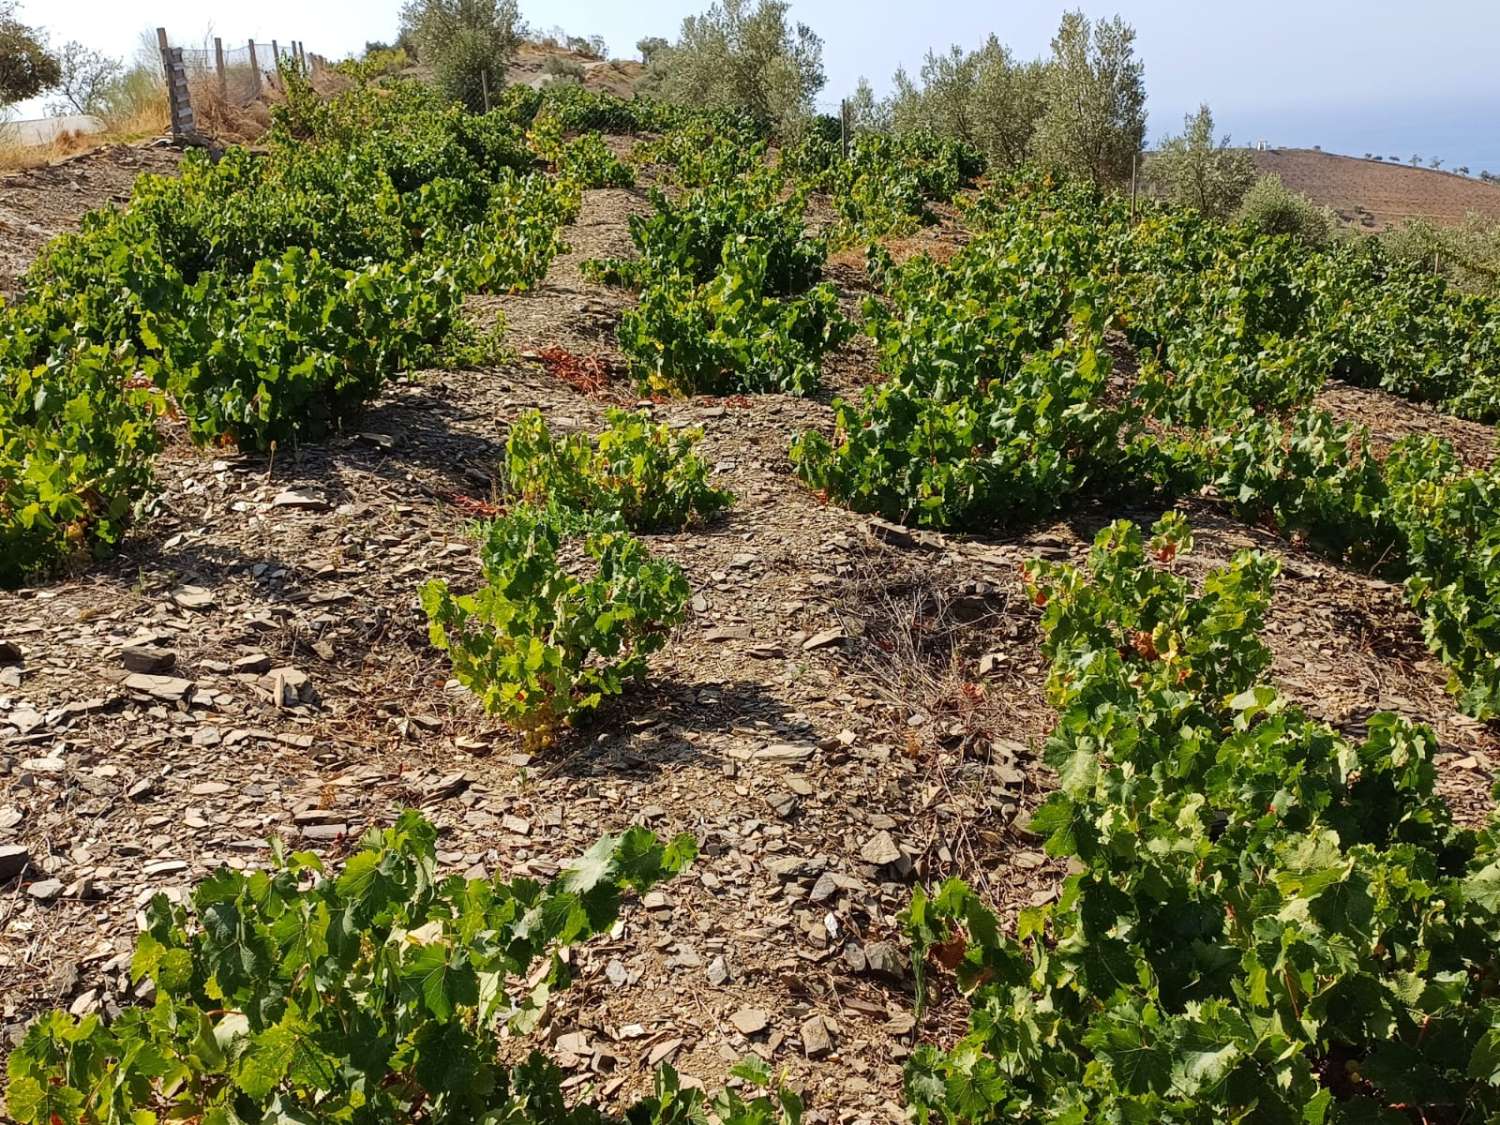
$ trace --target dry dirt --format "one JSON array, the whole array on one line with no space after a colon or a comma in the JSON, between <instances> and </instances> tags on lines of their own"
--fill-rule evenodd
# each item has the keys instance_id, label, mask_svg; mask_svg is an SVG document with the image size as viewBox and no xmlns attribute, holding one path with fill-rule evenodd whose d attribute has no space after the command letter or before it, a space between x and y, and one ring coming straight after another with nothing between
<instances>
[{"instance_id":1,"label":"dry dirt","mask_svg":"<svg viewBox=\"0 0 1500 1125\"><path fill-rule=\"evenodd\" d=\"M19 278L44 245L59 234L76 229L81 215L94 208L127 201L135 178L142 173L174 174L182 155L179 149L153 143L139 146L119 145L94 149L52 164L0 176L0 298L15 291Z\"/></svg>"},{"instance_id":2,"label":"dry dirt","mask_svg":"<svg viewBox=\"0 0 1500 1125\"><path fill-rule=\"evenodd\" d=\"M515 58L506 71L507 83L530 85L536 87L547 84L553 77L548 70L549 60L556 60L566 66L579 68L578 81L585 89L630 98L646 69L640 61L632 59L601 60L540 43L526 42L519 47Z\"/></svg>"},{"instance_id":3,"label":"dry dirt","mask_svg":"<svg viewBox=\"0 0 1500 1125\"><path fill-rule=\"evenodd\" d=\"M1335 210L1345 222L1373 231L1402 225L1406 221L1419 218L1446 225L1461 224L1471 212L1492 220L1500 220L1500 186L1454 173L1303 149L1281 149L1252 152L1259 173L1279 175L1287 187Z\"/></svg>"},{"instance_id":4,"label":"dry dirt","mask_svg":"<svg viewBox=\"0 0 1500 1125\"><path fill-rule=\"evenodd\" d=\"M695 592L692 617L653 664L651 679L558 748L533 756L450 681L447 660L429 646L416 593L432 577L472 586L477 562L464 526L489 503L507 427L521 410L539 406L555 428L597 428L608 400L634 401L622 384L591 398L553 377L537 353L555 347L617 361L612 329L627 296L582 281L581 259L627 251L626 216L648 207L642 191L590 191L564 255L535 292L481 303L505 309L518 359L492 370L432 372L391 385L352 433L267 460L174 445L161 463L163 497L117 558L66 581L0 597L0 637L23 650L21 664L0 669L0 842L27 845L32 867L0 892L0 1022L11 1035L43 1005L111 1011L130 1000L127 964L139 909L156 892L178 895L215 866L263 864L272 834L338 858L364 829L418 806L441 827L441 860L448 869L549 876L599 835L635 823L698 836L702 858L662 894L627 903L619 937L575 952L578 981L555 1005L542 1039L580 1087L593 1082L610 1105L644 1093L659 1061L713 1086L746 1051L760 1052L805 1091L817 1121L898 1120L900 1068L916 1037L897 919L914 884L962 873L1006 911L1053 896L1059 871L1016 824L1051 784L1036 752L1049 726L1034 610L1018 586L1018 563L1032 554L1079 559L1094 531L1121 512L1083 509L1067 520L1011 539L903 534L819 501L790 474L786 445L799 429L828 423L826 398L691 399L651 407L658 419L704 428L703 452L738 503L711 527L652 538L653 549L683 565ZM1435 726L1443 742L1442 785L1468 821L1483 815L1497 759L1493 733L1457 715L1398 588L1307 556L1288 555L1269 629L1280 682L1301 703L1352 731L1375 708L1395 708ZM1190 506L1200 543L1193 574L1246 545L1286 552L1285 544L1235 523L1206 500ZM126 681L121 649L148 641L174 655L168 681ZM850 392L875 376L857 344L829 365L831 392ZM833 1053L808 1059L803 1027L821 1019ZM852 304L862 271L847 261L829 270ZM1383 397L1339 399L1347 413L1375 412ZM953 1025L942 1006L921 1033L943 1037ZM1392 432L1412 423L1400 410L1378 416Z\"/></svg>"}]
</instances>

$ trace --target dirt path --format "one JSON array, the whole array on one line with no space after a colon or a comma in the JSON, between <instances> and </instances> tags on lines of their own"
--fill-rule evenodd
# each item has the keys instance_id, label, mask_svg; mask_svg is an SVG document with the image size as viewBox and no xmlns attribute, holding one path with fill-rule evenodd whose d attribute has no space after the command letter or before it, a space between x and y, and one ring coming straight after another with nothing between
<instances>
[{"instance_id":1,"label":"dirt path","mask_svg":"<svg viewBox=\"0 0 1500 1125\"><path fill-rule=\"evenodd\" d=\"M582 396L526 357L552 345L613 355L612 327L627 297L582 282L579 260L627 249L626 216L646 206L638 192L589 192L566 254L535 293L499 299L520 359L494 371L438 372L390 386L353 434L268 461L176 447L164 458L157 509L118 558L71 581L0 597L1 637L24 650L22 665L0 669L0 842L26 845L33 869L0 900L0 1016L11 1035L44 1004L110 1011L129 1000L128 963L139 908L156 891L178 894L218 864L260 865L272 833L335 857L364 829L418 806L441 827L441 858L449 869L549 876L603 832L642 822L661 833L695 832L703 854L688 876L627 909L617 938L576 952L577 982L556 1004L544 1038L576 1084L597 1083L610 1103L642 1094L661 1060L712 1086L752 1049L786 1070L826 1121L898 1120L900 1067L915 1038L897 920L914 884L961 872L1007 908L1049 898L1059 872L1014 824L1050 784L1034 753L1048 726L1034 611L1018 587L1017 563L1034 553L1076 558L1101 522L1124 512L1088 512L1011 542L901 534L819 501L791 476L785 449L797 430L828 422L826 405L784 397L681 401L653 408L667 422L704 427L703 453L739 499L729 516L705 530L653 538L653 548L683 565L695 592L692 618L654 664L651 680L567 744L534 759L449 680L446 659L429 647L417 592L432 577L470 588L478 573L464 524L489 498L508 422L534 405L557 427L596 428L607 404ZM1445 743L1444 786L1470 817L1484 807L1497 744L1485 729L1457 718L1398 589L1304 557L1290 560L1270 628L1280 677L1294 696L1349 727L1380 705L1435 723ZM1194 508L1203 566L1259 539L1204 502ZM174 655L164 680L127 682L120 649L148 642ZM837 390L872 378L857 346L829 366Z\"/></svg>"}]
</instances>

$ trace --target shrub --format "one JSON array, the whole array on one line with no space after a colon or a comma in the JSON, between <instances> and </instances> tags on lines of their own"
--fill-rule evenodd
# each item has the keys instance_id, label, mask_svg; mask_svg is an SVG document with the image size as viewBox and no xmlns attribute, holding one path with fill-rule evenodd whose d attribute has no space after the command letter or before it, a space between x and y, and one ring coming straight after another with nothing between
<instances>
[{"instance_id":1,"label":"shrub","mask_svg":"<svg viewBox=\"0 0 1500 1125\"><path fill-rule=\"evenodd\" d=\"M1245 195L1237 218L1258 233L1268 235L1290 235L1312 246L1322 246L1332 238L1335 227L1335 217L1329 209L1319 207L1306 197L1287 189L1277 174L1269 174L1256 180Z\"/></svg>"},{"instance_id":2,"label":"shrub","mask_svg":"<svg viewBox=\"0 0 1500 1125\"><path fill-rule=\"evenodd\" d=\"M401 266L386 262L359 270L341 270L324 263L319 255L293 247L280 258L260 261L245 280L209 272L185 292L179 315L163 321L153 330L161 348L160 368L168 388L179 398L194 436L210 442L228 438L241 447L263 449L328 433L375 395L391 372L414 366L429 353L428 345L442 339L459 311L460 294L449 279L423 269L421 260ZM205 351L202 340L219 342Z\"/></svg>"},{"instance_id":3,"label":"shrub","mask_svg":"<svg viewBox=\"0 0 1500 1125\"><path fill-rule=\"evenodd\" d=\"M1461 289L1500 300L1500 222L1471 213L1461 226L1439 226L1422 219L1410 220L1402 226L1383 233L1378 237L1392 259L1423 270L1435 270Z\"/></svg>"},{"instance_id":4,"label":"shrub","mask_svg":"<svg viewBox=\"0 0 1500 1125\"><path fill-rule=\"evenodd\" d=\"M551 84L563 85L581 83L585 74L584 65L576 60L554 55L547 58L543 68Z\"/></svg>"},{"instance_id":5,"label":"shrub","mask_svg":"<svg viewBox=\"0 0 1500 1125\"><path fill-rule=\"evenodd\" d=\"M533 744L549 743L559 731L645 673L648 656L665 645L668 629L682 619L690 589L677 566L652 559L641 542L627 533L554 506L546 511L525 506L479 527L484 585L472 595L453 595L444 581L431 582L421 594L433 644L450 653L456 678L479 696L485 708L524 732ZM558 556L571 531L583 528L583 551L597 569L580 579L565 568Z\"/></svg>"},{"instance_id":6,"label":"shrub","mask_svg":"<svg viewBox=\"0 0 1500 1125\"><path fill-rule=\"evenodd\" d=\"M837 295L830 286L821 283L794 297L772 297L769 285L770 256L765 244L745 239L725 247L723 266L709 282L696 286L689 276L674 272L652 280L643 289L638 306L623 313L617 335L633 375L644 391L669 394L812 393L820 383L821 356L849 337L848 321L839 313Z\"/></svg>"},{"instance_id":7,"label":"shrub","mask_svg":"<svg viewBox=\"0 0 1500 1125\"><path fill-rule=\"evenodd\" d=\"M632 215L629 221L630 237L640 256L634 260L606 260L590 263L587 273L597 280L636 287L678 273L701 285L711 281L720 271L727 257L737 255L739 244L753 244L765 251L765 292L778 297L804 291L819 278L828 248L821 239L808 237L803 219L805 199L795 194L783 200L776 199L778 183L774 177L760 173L684 194L673 201L660 191L652 194L653 213L645 216Z\"/></svg>"},{"instance_id":8,"label":"shrub","mask_svg":"<svg viewBox=\"0 0 1500 1125\"><path fill-rule=\"evenodd\" d=\"M161 403L139 371L133 351L59 339L42 365L4 370L0 378L0 586L13 587L93 552L101 552L119 542L137 504L151 491L153 459L159 444L153 421ZM11 326L0 317L0 328Z\"/></svg>"},{"instance_id":9,"label":"shrub","mask_svg":"<svg viewBox=\"0 0 1500 1125\"><path fill-rule=\"evenodd\" d=\"M648 413L610 409L607 415L609 428L592 438L579 433L554 437L539 411L526 412L514 422L506 446L505 476L509 487L519 499L534 505L552 503L583 511L618 515L626 527L635 531L677 529L694 522L707 522L732 503L732 494L709 486L710 467L693 450L702 435L702 430L673 430L665 424L653 425Z\"/></svg>"}]
</instances>

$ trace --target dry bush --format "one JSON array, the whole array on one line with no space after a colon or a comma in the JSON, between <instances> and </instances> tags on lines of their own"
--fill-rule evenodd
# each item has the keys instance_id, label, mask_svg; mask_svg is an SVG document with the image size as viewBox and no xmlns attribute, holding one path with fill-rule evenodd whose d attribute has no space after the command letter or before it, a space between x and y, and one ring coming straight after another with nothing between
<instances>
[{"instance_id":1,"label":"dry bush","mask_svg":"<svg viewBox=\"0 0 1500 1125\"><path fill-rule=\"evenodd\" d=\"M1012 591L979 579L959 579L898 551L875 549L855 558L844 581L837 614L850 642L851 658L903 724L925 715L916 725L908 725L908 745L915 753L939 747L985 756L995 738L1007 738L1014 721L1003 694L979 671L985 658L1034 627Z\"/></svg>"},{"instance_id":2,"label":"dry bush","mask_svg":"<svg viewBox=\"0 0 1500 1125\"><path fill-rule=\"evenodd\" d=\"M64 131L45 144L38 145L23 143L13 130L0 124L0 172L8 172L45 166L67 157L96 147L119 142L111 133L86 133L75 131Z\"/></svg>"}]
</instances>

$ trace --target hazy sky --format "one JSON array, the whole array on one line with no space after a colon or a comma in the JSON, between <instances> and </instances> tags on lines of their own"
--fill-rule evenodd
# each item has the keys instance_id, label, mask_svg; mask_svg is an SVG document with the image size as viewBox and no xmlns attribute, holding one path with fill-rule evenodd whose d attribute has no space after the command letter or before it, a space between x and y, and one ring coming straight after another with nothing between
<instances>
[{"instance_id":1,"label":"hazy sky","mask_svg":"<svg viewBox=\"0 0 1500 1125\"><path fill-rule=\"evenodd\" d=\"M1262 138L1274 145L1321 146L1331 151L1445 157L1447 165L1500 170L1500 0L1261 0L1255 4L1205 0L1118 0L1111 4L1083 3L1090 15L1121 14L1136 27L1146 70L1152 137L1179 129L1184 112L1207 100L1223 129L1246 144ZM143 30L164 22L177 42L199 41L210 26L228 42L301 38L310 50L337 57L395 33L400 0L40 0L22 0L22 15L49 28L54 40L76 39L116 54L132 54ZM915 72L928 46L977 45L991 30L1023 57L1045 53L1065 3L1018 0L913 3L909 0L793 0L792 13L823 36L828 84L822 97L833 105L864 74L883 92L898 64ZM523 16L535 26L561 25L576 34L602 34L616 55L634 55L634 43L645 34L673 38L682 17L705 7L709 0L521 0Z\"/></svg>"}]
</instances>

